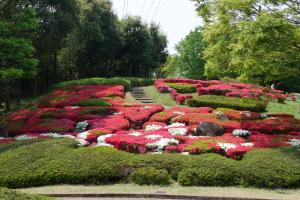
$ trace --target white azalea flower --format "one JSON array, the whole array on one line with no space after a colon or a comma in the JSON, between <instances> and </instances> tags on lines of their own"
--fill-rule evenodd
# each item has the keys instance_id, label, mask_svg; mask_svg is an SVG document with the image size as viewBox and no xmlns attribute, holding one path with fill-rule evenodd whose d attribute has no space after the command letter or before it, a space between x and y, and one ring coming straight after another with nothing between
<instances>
[{"instance_id":1,"label":"white azalea flower","mask_svg":"<svg viewBox=\"0 0 300 200\"><path fill-rule=\"evenodd\" d=\"M227 150L236 148L236 145L231 143L218 143L218 146L226 152L227 152Z\"/></svg>"},{"instance_id":2,"label":"white azalea flower","mask_svg":"<svg viewBox=\"0 0 300 200\"><path fill-rule=\"evenodd\" d=\"M261 113L261 118L264 118L262 119L268 118L268 115L264 113L262 115Z\"/></svg>"},{"instance_id":3,"label":"white azalea flower","mask_svg":"<svg viewBox=\"0 0 300 200\"><path fill-rule=\"evenodd\" d=\"M16 137L15 136L15 140L25 140L35 139L39 138L35 136L21 135Z\"/></svg>"},{"instance_id":4,"label":"white azalea flower","mask_svg":"<svg viewBox=\"0 0 300 200\"><path fill-rule=\"evenodd\" d=\"M159 152L153 152L151 153L155 155L159 154L163 154L163 152L161 151L157 151Z\"/></svg>"},{"instance_id":5,"label":"white azalea flower","mask_svg":"<svg viewBox=\"0 0 300 200\"><path fill-rule=\"evenodd\" d=\"M251 117L251 112L247 111L243 111L242 114L243 114L247 117Z\"/></svg>"},{"instance_id":6,"label":"white azalea flower","mask_svg":"<svg viewBox=\"0 0 300 200\"><path fill-rule=\"evenodd\" d=\"M97 138L98 145L107 144L105 140L106 139L111 137L115 135L116 134L109 134L105 135L102 135Z\"/></svg>"},{"instance_id":7,"label":"white azalea flower","mask_svg":"<svg viewBox=\"0 0 300 200\"><path fill-rule=\"evenodd\" d=\"M241 146L249 147L253 147L255 145L252 143L241 143Z\"/></svg>"},{"instance_id":8,"label":"white azalea flower","mask_svg":"<svg viewBox=\"0 0 300 200\"><path fill-rule=\"evenodd\" d=\"M165 127L166 128L181 127L186 125L183 123L173 123Z\"/></svg>"},{"instance_id":9,"label":"white azalea flower","mask_svg":"<svg viewBox=\"0 0 300 200\"><path fill-rule=\"evenodd\" d=\"M77 137L83 139L87 139L88 135L89 135L89 131L85 131L87 132L84 132L77 134Z\"/></svg>"},{"instance_id":10,"label":"white azalea flower","mask_svg":"<svg viewBox=\"0 0 300 200\"><path fill-rule=\"evenodd\" d=\"M99 143L94 147L113 147L113 146L107 143Z\"/></svg>"},{"instance_id":11,"label":"white azalea flower","mask_svg":"<svg viewBox=\"0 0 300 200\"><path fill-rule=\"evenodd\" d=\"M55 138L76 138L74 136L70 135L64 135L56 133L44 133L40 135L43 136Z\"/></svg>"},{"instance_id":12,"label":"white azalea flower","mask_svg":"<svg viewBox=\"0 0 300 200\"><path fill-rule=\"evenodd\" d=\"M163 127L159 125L153 124L149 124L151 125L147 125L145 129L147 131L153 131L162 129Z\"/></svg>"},{"instance_id":13,"label":"white azalea flower","mask_svg":"<svg viewBox=\"0 0 300 200\"><path fill-rule=\"evenodd\" d=\"M151 134L153 135L148 135L144 137L147 139L155 139L162 138L162 136L160 135Z\"/></svg>"},{"instance_id":14,"label":"white azalea flower","mask_svg":"<svg viewBox=\"0 0 300 200\"><path fill-rule=\"evenodd\" d=\"M300 139L297 139L293 138L295 139L290 139L290 142L286 142L289 144L293 147L300 147Z\"/></svg>"},{"instance_id":15,"label":"white azalea flower","mask_svg":"<svg viewBox=\"0 0 300 200\"><path fill-rule=\"evenodd\" d=\"M145 146L147 146L147 148L152 149L157 149L159 151L163 151L163 149L167 146L174 145L178 146L176 145L179 145L179 141L176 140L172 138L173 139L163 138L153 143L149 143Z\"/></svg>"},{"instance_id":16,"label":"white azalea flower","mask_svg":"<svg viewBox=\"0 0 300 200\"><path fill-rule=\"evenodd\" d=\"M186 113L184 112L175 111L172 113L180 115L184 115Z\"/></svg>"},{"instance_id":17,"label":"white azalea flower","mask_svg":"<svg viewBox=\"0 0 300 200\"><path fill-rule=\"evenodd\" d=\"M152 108L152 106L146 106L142 109L147 110Z\"/></svg>"},{"instance_id":18,"label":"white azalea flower","mask_svg":"<svg viewBox=\"0 0 300 200\"><path fill-rule=\"evenodd\" d=\"M190 155L189 152L182 152L181 155L185 155L186 156Z\"/></svg>"},{"instance_id":19,"label":"white azalea flower","mask_svg":"<svg viewBox=\"0 0 300 200\"><path fill-rule=\"evenodd\" d=\"M85 139L81 138L77 138L75 139L79 144L78 145L83 147L84 146L88 146L89 145L89 141L88 143Z\"/></svg>"},{"instance_id":20,"label":"white azalea flower","mask_svg":"<svg viewBox=\"0 0 300 200\"><path fill-rule=\"evenodd\" d=\"M137 137L141 135L142 135L142 133L136 132L131 132L133 133L129 133L128 135Z\"/></svg>"},{"instance_id":21,"label":"white azalea flower","mask_svg":"<svg viewBox=\"0 0 300 200\"><path fill-rule=\"evenodd\" d=\"M188 132L189 131L185 128L172 128L168 129L168 131L172 136L181 135L183 136L187 134Z\"/></svg>"},{"instance_id":22,"label":"white azalea flower","mask_svg":"<svg viewBox=\"0 0 300 200\"><path fill-rule=\"evenodd\" d=\"M116 112L118 113L114 113L114 115L122 115L124 113L120 112Z\"/></svg>"}]
</instances>

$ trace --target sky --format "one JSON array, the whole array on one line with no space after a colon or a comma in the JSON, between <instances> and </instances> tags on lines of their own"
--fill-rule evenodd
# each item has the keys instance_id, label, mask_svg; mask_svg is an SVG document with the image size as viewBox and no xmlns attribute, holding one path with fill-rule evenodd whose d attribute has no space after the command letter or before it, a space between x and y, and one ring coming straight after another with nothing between
<instances>
[{"instance_id":1,"label":"sky","mask_svg":"<svg viewBox=\"0 0 300 200\"><path fill-rule=\"evenodd\" d=\"M171 54L176 54L175 45L180 41L191 31L196 27L202 24L202 21L195 11L195 7L193 2L189 0L112 0L114 12L121 18L126 15L136 15L141 16L143 21L148 22L154 21L160 24L163 32L167 35L169 43L168 45L168 49ZM126 7L123 2L129 2L125 3Z\"/></svg>"}]
</instances>

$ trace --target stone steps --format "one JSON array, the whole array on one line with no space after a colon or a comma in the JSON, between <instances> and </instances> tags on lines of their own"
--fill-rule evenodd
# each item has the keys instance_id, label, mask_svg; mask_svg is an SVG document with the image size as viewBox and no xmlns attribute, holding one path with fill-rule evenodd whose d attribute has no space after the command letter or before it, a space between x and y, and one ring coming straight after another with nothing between
<instances>
[{"instance_id":1,"label":"stone steps","mask_svg":"<svg viewBox=\"0 0 300 200\"><path fill-rule=\"evenodd\" d=\"M134 87L136 88L132 88L132 95L136 100L137 101L140 103L147 104L153 104L154 102L153 100L148 97L147 96L145 93L144 88L140 87Z\"/></svg>"}]
</instances>

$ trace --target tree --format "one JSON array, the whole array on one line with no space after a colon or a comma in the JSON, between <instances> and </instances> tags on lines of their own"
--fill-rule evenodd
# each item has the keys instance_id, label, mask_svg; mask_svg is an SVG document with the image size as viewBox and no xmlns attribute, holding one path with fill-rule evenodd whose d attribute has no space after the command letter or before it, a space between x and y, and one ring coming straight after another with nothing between
<instances>
[{"instance_id":1,"label":"tree","mask_svg":"<svg viewBox=\"0 0 300 200\"><path fill-rule=\"evenodd\" d=\"M17 83L17 88L13 88L15 89L19 95L20 89L20 79L25 78L29 79L34 77L36 73L36 67L39 61L33 58L33 54L35 50L32 45L32 39L37 26L37 21L35 12L33 8L29 7L17 7L15 12L11 13L11 15L5 15L1 11L0 30L0 73L1 91L1 95L9 109L10 102L9 100L13 86Z\"/></svg>"},{"instance_id":2,"label":"tree","mask_svg":"<svg viewBox=\"0 0 300 200\"><path fill-rule=\"evenodd\" d=\"M182 77L190 78L195 79L203 79L204 77L204 68L205 62L203 58L203 51L205 50L206 46L205 42L203 40L202 27L197 27L197 28L189 33L182 41L177 44L176 49L178 53L177 60L177 64L179 68L180 73Z\"/></svg>"},{"instance_id":3,"label":"tree","mask_svg":"<svg viewBox=\"0 0 300 200\"><path fill-rule=\"evenodd\" d=\"M112 11L112 6L109 1L101 0L86 1L84 0L78 0L80 10L79 14L80 20L77 26L67 38L66 45L60 52L59 60L62 66L60 70L64 70L76 72L78 77L85 78L83 77L99 76L103 77L113 75L114 70L113 62L122 45L122 42L119 30L117 16Z\"/></svg>"},{"instance_id":4,"label":"tree","mask_svg":"<svg viewBox=\"0 0 300 200\"><path fill-rule=\"evenodd\" d=\"M146 77L150 77L153 72L156 76L157 76L161 66L167 61L168 54L167 47L168 42L167 39L166 35L161 32L160 27L160 26L154 23L151 23L149 29L150 40L151 42L150 47L151 63L146 72L147 73Z\"/></svg>"},{"instance_id":5,"label":"tree","mask_svg":"<svg viewBox=\"0 0 300 200\"><path fill-rule=\"evenodd\" d=\"M220 78L227 76L238 78L242 80L265 84L275 81L280 81L293 80L298 82L289 86L300 83L299 75L300 75L299 41L300 23L300 2L295 0L218 0L194 0L197 4L198 12L206 22L205 26L204 37L208 44L208 48L204 51L204 58L208 61L205 67L206 75L210 78Z\"/></svg>"}]
</instances>

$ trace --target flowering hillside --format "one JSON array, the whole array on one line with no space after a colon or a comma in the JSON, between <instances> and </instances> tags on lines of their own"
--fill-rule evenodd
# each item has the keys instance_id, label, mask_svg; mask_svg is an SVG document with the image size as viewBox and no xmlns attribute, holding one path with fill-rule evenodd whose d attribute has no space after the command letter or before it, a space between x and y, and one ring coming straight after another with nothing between
<instances>
[{"instance_id":1,"label":"flowering hillside","mask_svg":"<svg viewBox=\"0 0 300 200\"><path fill-rule=\"evenodd\" d=\"M190 93L195 93L197 92L199 96L204 95L214 95L230 97L246 98L255 99L269 99L282 101L287 98L283 91L277 90L272 90L264 87L258 86L251 84L231 82L224 82L217 80L213 80L205 81L201 80L183 79L160 79L155 81L155 85L158 90L162 93L170 93L174 100L179 104L184 104L187 99L193 98L193 95Z\"/></svg>"},{"instance_id":2,"label":"flowering hillside","mask_svg":"<svg viewBox=\"0 0 300 200\"><path fill-rule=\"evenodd\" d=\"M244 154L254 149L261 148L300 147L300 120L286 114L261 114L257 112L242 111L226 108L219 108L215 109L208 107L191 108L183 107L164 108L163 106L154 104L147 105L134 103L127 103L125 99L124 87L119 85L87 85L85 86L68 86L55 90L32 104L29 108L13 113L6 119L9 131L9 138L0 138L0 143L9 143L19 140L53 138L71 138L77 141L80 146L110 146L117 149L133 153L181 153L187 155L206 153L215 153L236 159L241 159ZM190 84L198 88L198 92L208 91L229 96L234 92L239 92L244 98L253 97L257 98L261 96L283 99L287 97L282 92L263 89L254 89L250 84L225 84L218 81L194 81L179 79L183 85ZM166 83L171 81L159 80L155 84L161 92L169 91L178 98L181 94L175 95L175 90L170 88ZM222 130L222 134L212 135L200 129L203 124L207 123L211 126L216 126Z\"/></svg>"}]
</instances>

